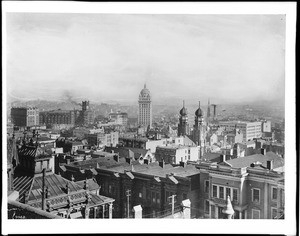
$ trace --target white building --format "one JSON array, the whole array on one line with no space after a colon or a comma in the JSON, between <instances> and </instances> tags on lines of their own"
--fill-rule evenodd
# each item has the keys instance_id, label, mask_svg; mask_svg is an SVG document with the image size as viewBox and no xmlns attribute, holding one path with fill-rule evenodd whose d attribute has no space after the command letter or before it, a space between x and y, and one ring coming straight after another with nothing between
<instances>
[{"instance_id":1,"label":"white building","mask_svg":"<svg viewBox=\"0 0 300 236\"><path fill-rule=\"evenodd\" d=\"M115 113L111 112L109 115L109 119L117 124L121 125L125 127L127 127L128 121L128 114L124 112L119 112L119 111Z\"/></svg>"},{"instance_id":2,"label":"white building","mask_svg":"<svg viewBox=\"0 0 300 236\"><path fill-rule=\"evenodd\" d=\"M175 145L172 145L168 146L159 146L156 148L155 159L160 162L163 161L166 163L175 164L180 164L180 162L195 161L199 160L199 147L195 146L189 146Z\"/></svg>"},{"instance_id":3,"label":"white building","mask_svg":"<svg viewBox=\"0 0 300 236\"><path fill-rule=\"evenodd\" d=\"M241 130L243 134L243 141L247 141L252 140L255 138L260 138L262 135L262 123L258 121L257 122L237 121L220 121L219 124L220 127L224 127L226 130L230 131L235 129L236 128Z\"/></svg>"}]
</instances>

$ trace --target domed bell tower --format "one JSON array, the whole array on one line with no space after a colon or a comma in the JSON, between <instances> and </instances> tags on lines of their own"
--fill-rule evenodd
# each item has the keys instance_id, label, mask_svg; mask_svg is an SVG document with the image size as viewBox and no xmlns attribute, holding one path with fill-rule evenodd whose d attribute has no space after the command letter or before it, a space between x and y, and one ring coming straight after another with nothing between
<instances>
[{"instance_id":1,"label":"domed bell tower","mask_svg":"<svg viewBox=\"0 0 300 236\"><path fill-rule=\"evenodd\" d=\"M202 158L204 154L205 144L205 140L206 132L204 122L204 114L200 106L200 100L199 102L199 106L197 110L195 112L195 122L193 132L193 136L192 134L193 140L200 149L199 150L199 159L201 159Z\"/></svg>"},{"instance_id":2,"label":"domed bell tower","mask_svg":"<svg viewBox=\"0 0 300 236\"><path fill-rule=\"evenodd\" d=\"M180 111L180 115L178 127L178 136L190 135L189 134L189 126L188 122L187 109L185 108L185 104L183 100L183 107Z\"/></svg>"}]
</instances>

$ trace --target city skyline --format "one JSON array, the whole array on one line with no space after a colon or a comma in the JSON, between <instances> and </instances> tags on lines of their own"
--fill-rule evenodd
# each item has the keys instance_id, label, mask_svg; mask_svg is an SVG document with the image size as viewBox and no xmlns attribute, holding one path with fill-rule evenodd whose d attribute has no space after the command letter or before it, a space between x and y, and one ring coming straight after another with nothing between
<instances>
[{"instance_id":1,"label":"city skyline","mask_svg":"<svg viewBox=\"0 0 300 236\"><path fill-rule=\"evenodd\" d=\"M14 99L43 99L84 97L92 101L105 101L109 100L126 103L136 102L140 88L146 83L152 94L153 102L168 101L202 101L204 105L208 98L217 103L221 102L228 103L235 101L248 102L259 100L284 102L284 87L285 19L283 15L144 15L114 14L77 14L39 13L7 13L7 97Z\"/></svg>"}]
</instances>

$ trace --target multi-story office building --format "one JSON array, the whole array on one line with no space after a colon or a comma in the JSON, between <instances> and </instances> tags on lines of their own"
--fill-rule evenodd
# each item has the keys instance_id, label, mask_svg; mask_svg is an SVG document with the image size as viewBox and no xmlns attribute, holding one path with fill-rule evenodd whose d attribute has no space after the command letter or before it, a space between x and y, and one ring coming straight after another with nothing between
<instances>
[{"instance_id":1,"label":"multi-story office building","mask_svg":"<svg viewBox=\"0 0 300 236\"><path fill-rule=\"evenodd\" d=\"M67 125L74 126L76 121L80 115L80 111L76 110L52 110L54 111L49 111L41 112L40 115L40 123L43 124L49 125L58 124L62 124Z\"/></svg>"},{"instance_id":2,"label":"multi-story office building","mask_svg":"<svg viewBox=\"0 0 300 236\"><path fill-rule=\"evenodd\" d=\"M262 135L262 123L258 121L256 122L252 122L234 121L220 121L219 124L220 127L224 127L228 131L236 129L236 128L241 130L243 134L243 139L244 141L248 141L256 138L260 138Z\"/></svg>"},{"instance_id":3,"label":"multi-story office building","mask_svg":"<svg viewBox=\"0 0 300 236\"><path fill-rule=\"evenodd\" d=\"M148 126L152 127L152 108L150 91L146 88L146 84L145 84L139 95L139 101L138 99L139 108L138 121L138 125L139 125L143 127L148 127Z\"/></svg>"},{"instance_id":4,"label":"multi-story office building","mask_svg":"<svg viewBox=\"0 0 300 236\"><path fill-rule=\"evenodd\" d=\"M124 112L119 112L120 111L113 113L113 112L109 114L109 119L117 124L121 125L125 127L127 127L128 121L128 114Z\"/></svg>"},{"instance_id":5,"label":"multi-story office building","mask_svg":"<svg viewBox=\"0 0 300 236\"><path fill-rule=\"evenodd\" d=\"M116 147L118 143L119 139L119 133L117 132L109 132L103 133L105 132L102 132L98 133L93 133L85 134L85 138L87 139L89 145L95 145L102 148L106 146L109 147Z\"/></svg>"},{"instance_id":6,"label":"multi-story office building","mask_svg":"<svg viewBox=\"0 0 300 236\"><path fill-rule=\"evenodd\" d=\"M59 110L61 109L56 110L41 112L40 115L40 124L53 125L62 125L63 128L66 124L66 126L85 125L92 124L93 122L93 112L90 110L89 105L89 101L83 101L81 105L83 109L79 110Z\"/></svg>"},{"instance_id":7,"label":"multi-story office building","mask_svg":"<svg viewBox=\"0 0 300 236\"><path fill-rule=\"evenodd\" d=\"M12 122L15 126L22 127L29 127L38 126L39 124L39 109L35 107L14 107L12 108L11 109L11 118Z\"/></svg>"}]
</instances>

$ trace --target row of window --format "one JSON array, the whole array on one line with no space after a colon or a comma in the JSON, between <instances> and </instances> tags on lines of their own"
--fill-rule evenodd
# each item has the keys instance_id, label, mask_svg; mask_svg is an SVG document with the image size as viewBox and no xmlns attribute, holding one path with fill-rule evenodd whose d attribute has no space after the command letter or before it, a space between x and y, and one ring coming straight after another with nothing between
<instances>
[{"instance_id":1,"label":"row of window","mask_svg":"<svg viewBox=\"0 0 300 236\"><path fill-rule=\"evenodd\" d=\"M238 197L238 189L236 188L222 186L218 185L213 185L212 188L212 197L223 199L227 200L226 199L226 198L228 195L230 196L232 201L237 201ZM256 202L259 203L260 201L260 189L258 188L253 188L252 191L251 195L252 197L252 202ZM275 201L276 199L277 201L277 195L278 191L276 187L271 187L271 199ZM207 179L204 184L204 192L209 193L209 182Z\"/></svg>"},{"instance_id":2,"label":"row of window","mask_svg":"<svg viewBox=\"0 0 300 236\"><path fill-rule=\"evenodd\" d=\"M221 186L217 185L213 185L212 197L218 198L226 200L227 196L230 196L232 202L233 201L237 201L238 199L238 189L236 188Z\"/></svg>"},{"instance_id":3,"label":"row of window","mask_svg":"<svg viewBox=\"0 0 300 236\"><path fill-rule=\"evenodd\" d=\"M259 203L260 201L260 189L256 188L253 188L252 191L252 201L255 202ZM278 191L276 187L271 187L271 199L273 200L277 200L277 195Z\"/></svg>"}]
</instances>

